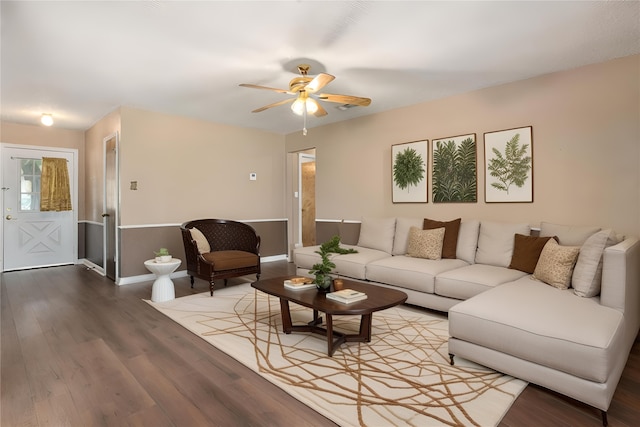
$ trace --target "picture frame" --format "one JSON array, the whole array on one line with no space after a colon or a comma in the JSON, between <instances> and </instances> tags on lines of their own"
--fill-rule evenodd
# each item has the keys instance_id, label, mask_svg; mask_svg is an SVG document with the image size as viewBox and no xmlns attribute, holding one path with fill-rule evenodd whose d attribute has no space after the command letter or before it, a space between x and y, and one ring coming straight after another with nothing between
<instances>
[{"instance_id":1,"label":"picture frame","mask_svg":"<svg viewBox=\"0 0 640 427\"><path fill-rule=\"evenodd\" d=\"M484 133L485 175L485 203L533 203L533 137L532 126L522 127Z\"/></svg>"},{"instance_id":2,"label":"picture frame","mask_svg":"<svg viewBox=\"0 0 640 427\"><path fill-rule=\"evenodd\" d=\"M432 182L431 194L433 203L477 203L477 150L476 133L431 140Z\"/></svg>"},{"instance_id":3,"label":"picture frame","mask_svg":"<svg viewBox=\"0 0 640 427\"><path fill-rule=\"evenodd\" d=\"M428 147L428 139L405 143L392 145L391 150L392 203L428 203L427 189L429 156Z\"/></svg>"}]
</instances>

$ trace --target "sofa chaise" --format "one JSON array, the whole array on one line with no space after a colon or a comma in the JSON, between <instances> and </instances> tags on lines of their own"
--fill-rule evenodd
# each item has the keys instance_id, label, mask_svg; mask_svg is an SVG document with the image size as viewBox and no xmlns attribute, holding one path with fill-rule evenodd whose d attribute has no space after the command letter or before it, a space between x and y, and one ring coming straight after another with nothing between
<instances>
[{"instance_id":1,"label":"sofa chaise","mask_svg":"<svg viewBox=\"0 0 640 427\"><path fill-rule=\"evenodd\" d=\"M414 218L362 218L358 244L342 246L356 248L357 253L332 255L335 275L403 290L408 296L407 303L449 313L449 351L452 365L458 356L553 390L600 409L606 426L606 413L640 327L640 244L637 238L616 235L612 230L602 230L598 227L570 226L541 222L539 230L532 230L529 224L471 220L436 221ZM306 275L313 264L318 262L317 246L297 248L293 253L298 275Z\"/></svg>"}]
</instances>

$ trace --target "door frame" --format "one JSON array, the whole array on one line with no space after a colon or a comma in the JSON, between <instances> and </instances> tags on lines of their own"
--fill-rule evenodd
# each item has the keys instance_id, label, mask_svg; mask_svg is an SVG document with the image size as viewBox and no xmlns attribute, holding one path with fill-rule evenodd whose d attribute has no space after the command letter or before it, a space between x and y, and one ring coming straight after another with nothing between
<instances>
[{"instance_id":1,"label":"door frame","mask_svg":"<svg viewBox=\"0 0 640 427\"><path fill-rule=\"evenodd\" d=\"M119 235L118 231L120 222L120 184L119 161L119 133L116 131L103 138L103 146L102 150L103 158L103 204L102 208L103 215L102 219L103 227L103 265L104 275L107 276L108 238L108 220L105 216L107 205L107 159L106 152L107 144L110 140L115 138L115 148L116 152L114 170L116 195L115 208L114 212L115 216L114 221L114 262L115 266L114 279L115 283L118 284L120 276L119 277L120 264Z\"/></svg>"},{"instance_id":2,"label":"door frame","mask_svg":"<svg viewBox=\"0 0 640 427\"><path fill-rule=\"evenodd\" d=\"M316 147L312 147L307 149L292 151L287 153L286 173L286 202L288 215L287 234L288 247L287 250L287 258L290 263L293 258L293 251L298 245L298 243L302 244L302 239L301 230L302 226L301 221L301 211L302 207L301 194L301 168L300 155L316 157L316 163L317 161Z\"/></svg>"},{"instance_id":3,"label":"door frame","mask_svg":"<svg viewBox=\"0 0 640 427\"><path fill-rule=\"evenodd\" d=\"M78 264L78 175L78 149L65 148L61 147L40 146L5 143L0 143L0 181L2 181L2 166L5 159L5 155L6 149L19 149L39 151L46 151L54 153L59 153L72 154L73 160L73 173L70 177L73 181L71 199L72 197L72 207L73 217L72 224L73 234L72 238L73 252L73 263ZM0 223L0 272L4 271L4 219ZM5 210L4 201L4 196L0 198L0 207L3 218ZM6 188L4 182L2 182L2 188Z\"/></svg>"}]
</instances>

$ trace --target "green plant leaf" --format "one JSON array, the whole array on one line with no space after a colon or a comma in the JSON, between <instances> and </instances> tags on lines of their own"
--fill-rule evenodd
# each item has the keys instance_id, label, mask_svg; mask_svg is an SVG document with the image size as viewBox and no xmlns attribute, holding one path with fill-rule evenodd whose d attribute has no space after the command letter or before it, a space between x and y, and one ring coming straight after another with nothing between
<instances>
[{"instance_id":1,"label":"green plant leaf","mask_svg":"<svg viewBox=\"0 0 640 427\"><path fill-rule=\"evenodd\" d=\"M410 186L416 186L423 180L425 175L424 161L415 149L412 148L408 148L403 151L396 154L393 171L394 179L395 184L401 189L409 189Z\"/></svg>"},{"instance_id":2,"label":"green plant leaf","mask_svg":"<svg viewBox=\"0 0 640 427\"><path fill-rule=\"evenodd\" d=\"M491 186L501 191L505 191L508 195L511 185L515 185L520 188L524 185L528 177L528 173L531 169L531 156L526 156L529 145L527 143L520 146L519 142L520 134L516 133L506 145L504 155L496 148L491 148L494 156L489 162L488 168L490 175L498 180L497 182L492 182Z\"/></svg>"}]
</instances>

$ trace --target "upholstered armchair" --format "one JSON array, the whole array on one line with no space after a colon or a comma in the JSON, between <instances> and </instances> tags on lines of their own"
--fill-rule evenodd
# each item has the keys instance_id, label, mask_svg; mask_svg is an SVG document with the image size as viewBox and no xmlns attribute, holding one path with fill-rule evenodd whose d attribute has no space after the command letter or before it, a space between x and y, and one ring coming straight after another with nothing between
<instances>
[{"instance_id":1,"label":"upholstered armchair","mask_svg":"<svg viewBox=\"0 0 640 427\"><path fill-rule=\"evenodd\" d=\"M259 252L260 246L260 238L252 227L244 223L221 219L200 219L186 222L181 225L181 229L185 251L187 270L191 280L191 287L194 288L194 276L209 282L210 295L213 296L214 280L224 279L225 287L229 278L252 274L256 274L256 278L259 279L261 269Z\"/></svg>"}]
</instances>

